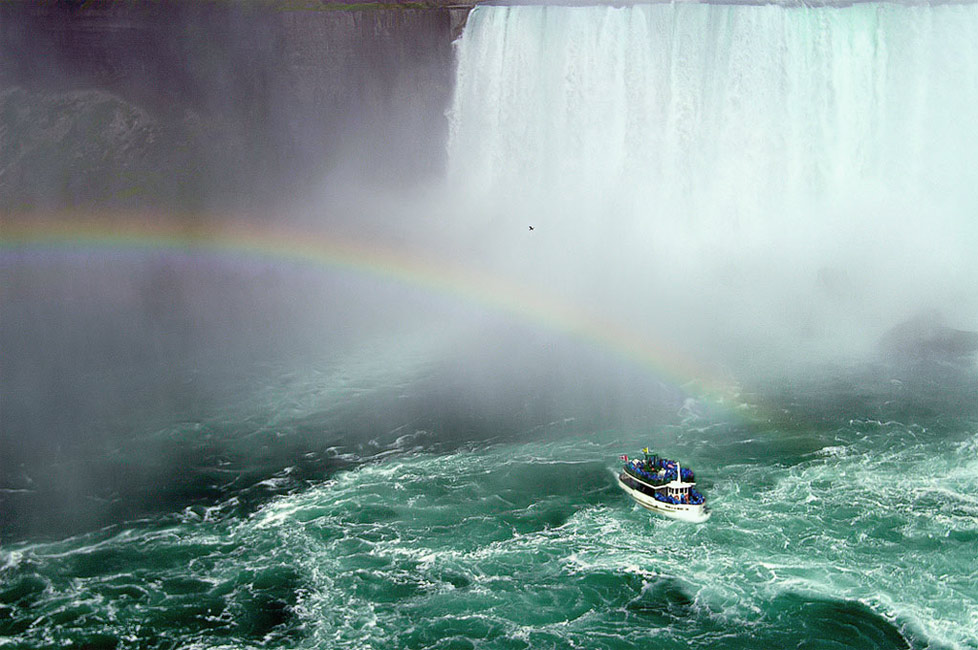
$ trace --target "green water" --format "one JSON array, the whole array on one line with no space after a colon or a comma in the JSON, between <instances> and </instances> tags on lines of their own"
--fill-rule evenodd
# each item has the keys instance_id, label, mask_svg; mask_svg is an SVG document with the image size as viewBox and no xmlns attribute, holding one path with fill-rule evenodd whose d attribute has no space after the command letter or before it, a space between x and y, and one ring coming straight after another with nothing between
<instances>
[{"instance_id":1,"label":"green water","mask_svg":"<svg viewBox=\"0 0 978 650\"><path fill-rule=\"evenodd\" d=\"M436 231L456 226L466 234L458 256L498 261L501 279L579 304L660 351L646 363L695 356L725 363L808 377L743 388L739 401L710 406L690 400L645 367L627 368L578 342L465 305L337 274L327 282L191 256L138 251L103 258L11 252L3 306L3 468L0 490L0 648L644 648L936 648L978 649L978 387L974 363L909 354L928 368L870 368L809 372L804 360L848 361L917 309L942 307L952 328L974 329L975 281L977 5L910 6L874 3L828 8L686 4L632 7L479 7L461 39L448 145L449 177L460 194L487 195L486 208L458 208ZM648 446L693 468L714 515L700 526L660 518L634 505L615 483L619 455ZM517 307L551 326L566 320L529 300ZM610 327L599 342L617 350L619 341Z\"/></svg>"},{"instance_id":2,"label":"green water","mask_svg":"<svg viewBox=\"0 0 978 650\"><path fill-rule=\"evenodd\" d=\"M423 432L405 433L370 457L351 455L350 465L305 482L243 510L233 490L212 501L112 525L60 541L9 543L0 556L0 646L14 648L62 647L587 648L978 648L978 418L970 401L973 383L961 388L958 401L895 399L901 391L864 389L860 394L812 382L780 404L778 421L684 416L653 430L596 430L571 418L502 439L431 445ZM636 453L646 443L693 466L714 512L707 524L696 525L659 518L634 505L614 484L618 453ZM294 465L267 480L287 482Z\"/></svg>"}]
</instances>

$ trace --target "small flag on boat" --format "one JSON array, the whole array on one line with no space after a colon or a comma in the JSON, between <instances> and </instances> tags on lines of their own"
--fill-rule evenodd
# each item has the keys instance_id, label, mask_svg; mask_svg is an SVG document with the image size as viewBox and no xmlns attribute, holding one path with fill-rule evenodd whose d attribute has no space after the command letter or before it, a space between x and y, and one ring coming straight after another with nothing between
<instances>
[{"instance_id":1,"label":"small flag on boat","mask_svg":"<svg viewBox=\"0 0 978 650\"><path fill-rule=\"evenodd\" d=\"M619 456L619 460L627 462L628 460L628 456L624 454Z\"/></svg>"}]
</instances>

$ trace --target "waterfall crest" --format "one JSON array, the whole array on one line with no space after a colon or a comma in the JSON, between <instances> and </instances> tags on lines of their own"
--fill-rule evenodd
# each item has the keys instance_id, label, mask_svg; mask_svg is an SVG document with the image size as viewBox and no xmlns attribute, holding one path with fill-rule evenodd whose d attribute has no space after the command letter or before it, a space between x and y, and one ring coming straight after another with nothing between
<instances>
[{"instance_id":1,"label":"waterfall crest","mask_svg":"<svg viewBox=\"0 0 978 650\"><path fill-rule=\"evenodd\" d=\"M978 245L974 215L978 200L978 5L913 6L871 3L822 8L671 3L622 7L488 6L475 7L457 47L456 89L450 111L449 180L481 204L485 223L528 222L561 234L546 254L541 241L535 254L551 270L575 266L557 251L572 250L575 264L592 260L590 275L612 267L634 288L638 277L651 296L669 268L704 284L682 286L695 302L709 299L702 286L727 283L726 300L764 302L754 310L775 311L786 301L825 298L850 301L836 311L858 311L857 303L873 302L878 327L922 303L946 310L963 295L963 278L978 279L971 253Z\"/></svg>"},{"instance_id":2,"label":"waterfall crest","mask_svg":"<svg viewBox=\"0 0 978 650\"><path fill-rule=\"evenodd\" d=\"M663 4L623 7L476 7L458 47L457 87L451 111L450 166L454 180L475 179L485 188L583 188L593 191L631 191L704 213L720 202L768 221L761 211L822 197L843 200L862 187L915 193L921 200L964 194L973 200L978 171L972 163L978 144L978 39L978 4L931 7L867 4L835 8L685 4Z\"/></svg>"}]
</instances>

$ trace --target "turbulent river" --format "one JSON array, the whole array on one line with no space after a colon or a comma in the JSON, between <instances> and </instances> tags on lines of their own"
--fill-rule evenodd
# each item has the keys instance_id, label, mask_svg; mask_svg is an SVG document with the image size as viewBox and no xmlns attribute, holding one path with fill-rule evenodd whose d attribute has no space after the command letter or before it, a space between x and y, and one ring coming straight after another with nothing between
<instances>
[{"instance_id":1,"label":"turbulent river","mask_svg":"<svg viewBox=\"0 0 978 650\"><path fill-rule=\"evenodd\" d=\"M208 258L156 251L151 240L117 255L8 257L9 269L65 288L42 295L18 285L4 294L5 339L54 359L83 359L53 379L33 373L33 353L7 363L7 372L30 379L6 396L5 424L22 462L5 468L0 557L0 648L935 648L978 649L978 378L973 356L901 350L889 358L854 354L919 307L937 306L958 328L976 329L978 162L978 4L913 5L865 3L841 8L678 4L625 7L478 6L459 42L448 151L450 229L483 272L444 281L416 258L376 255L366 280L341 273L355 258L313 268L299 290L275 275L277 259L248 238L264 267L238 266L231 246ZM636 506L614 483L619 457L647 446L694 469L714 515L700 526L659 518ZM221 299L245 283L267 309L233 309ZM702 391L698 367L720 368L727 389ZM100 353L119 349L114 319L129 320L126 356ZM185 292L186 323L160 296ZM216 336L183 346L212 314ZM309 340L333 342L329 357L306 352ZM604 318L584 321L564 305L584 305ZM329 291L306 290L325 273ZM102 281L106 299L83 295Z\"/></svg>"},{"instance_id":2,"label":"turbulent river","mask_svg":"<svg viewBox=\"0 0 978 650\"><path fill-rule=\"evenodd\" d=\"M303 468L291 465L265 480L290 488L242 513L238 495L133 521L56 542L7 544L1 555L0 628L4 647L336 647L865 648L969 648L978 640L978 417L969 401L974 382L958 398L930 404L930 415L911 414L894 399L906 389L808 383L803 404L785 402L785 415L774 423L748 425L739 417L705 419L686 412L652 431L594 430L568 418L509 439L439 445L414 430L389 441L371 457L348 458L352 466L314 480L295 481ZM614 484L618 453L635 453L644 445L675 452L695 468L714 511L708 524L694 525L659 518L634 505Z\"/></svg>"}]
</instances>

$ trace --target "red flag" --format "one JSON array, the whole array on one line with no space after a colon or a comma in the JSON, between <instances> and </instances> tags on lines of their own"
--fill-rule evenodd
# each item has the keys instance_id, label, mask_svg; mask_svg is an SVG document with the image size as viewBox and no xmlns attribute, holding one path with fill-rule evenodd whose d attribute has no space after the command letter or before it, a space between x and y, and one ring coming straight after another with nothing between
<instances>
[{"instance_id":1,"label":"red flag","mask_svg":"<svg viewBox=\"0 0 978 650\"><path fill-rule=\"evenodd\" d=\"M628 456L623 454L619 456L619 460L627 462L628 460Z\"/></svg>"}]
</instances>

